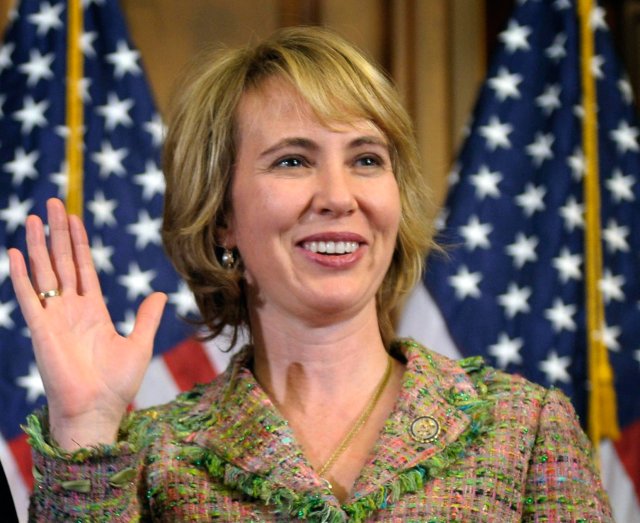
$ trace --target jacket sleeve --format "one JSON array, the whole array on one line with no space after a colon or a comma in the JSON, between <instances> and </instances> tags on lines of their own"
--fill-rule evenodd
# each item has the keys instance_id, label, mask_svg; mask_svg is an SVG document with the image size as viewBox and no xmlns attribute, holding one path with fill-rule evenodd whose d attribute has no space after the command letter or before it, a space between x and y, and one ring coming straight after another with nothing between
<instances>
[{"instance_id":1,"label":"jacket sleeve","mask_svg":"<svg viewBox=\"0 0 640 523\"><path fill-rule=\"evenodd\" d=\"M29 417L26 430L33 450L34 490L30 501L29 522L122 522L139 521L144 516L146 504L142 485L143 461L139 443L132 434L122 432L122 440L113 445L105 445L94 448L81 448L69 454L48 440L46 412L42 412L37 416L33 415Z\"/></svg>"},{"instance_id":2,"label":"jacket sleeve","mask_svg":"<svg viewBox=\"0 0 640 523\"><path fill-rule=\"evenodd\" d=\"M524 522L554 521L589 522L613 522L610 505L593 460L592 445L580 427L574 409L564 394L555 388L547 392L540 414L537 434L528 472L525 490Z\"/></svg>"}]
</instances>

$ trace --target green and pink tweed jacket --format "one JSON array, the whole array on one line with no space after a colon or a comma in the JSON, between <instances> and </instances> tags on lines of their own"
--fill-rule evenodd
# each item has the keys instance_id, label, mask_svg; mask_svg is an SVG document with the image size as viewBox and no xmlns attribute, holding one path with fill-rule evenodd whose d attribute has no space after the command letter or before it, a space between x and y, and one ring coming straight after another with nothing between
<instances>
[{"instance_id":1,"label":"green and pink tweed jacket","mask_svg":"<svg viewBox=\"0 0 640 523\"><path fill-rule=\"evenodd\" d=\"M34 451L36 482L30 508L31 522L219 521L264 522L304 520L322 522L365 521L424 522L612 522L610 507L593 464L589 444L567 399L558 390L549 390L484 365L480 357L455 362L425 349L408 339L394 344L394 351L406 359L407 366L401 393L346 504L339 503L324 480L317 475L304 456L290 428L249 371L250 349L243 350L233 361L228 370L211 383L196 388L163 406L129 414L122 424L119 444L65 454L47 441L46 413L30 417L27 429ZM415 420L422 420L422 432L416 429Z\"/></svg>"}]
</instances>

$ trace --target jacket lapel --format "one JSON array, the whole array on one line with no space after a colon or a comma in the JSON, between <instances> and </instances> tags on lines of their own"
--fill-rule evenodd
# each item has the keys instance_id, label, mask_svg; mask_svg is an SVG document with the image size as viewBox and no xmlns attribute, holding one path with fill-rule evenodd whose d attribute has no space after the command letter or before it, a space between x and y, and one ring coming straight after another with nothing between
<instances>
[{"instance_id":1,"label":"jacket lapel","mask_svg":"<svg viewBox=\"0 0 640 523\"><path fill-rule=\"evenodd\" d=\"M217 390L207 391L202 399L210 406L211 428L197 433L193 439L193 443L212 452L235 468L261 478L265 483L266 490L285 489L324 499L337 505L337 501L329 489L326 482L315 473L296 441L292 430L255 379L247 365L250 355L247 351L235 358Z\"/></svg>"},{"instance_id":2,"label":"jacket lapel","mask_svg":"<svg viewBox=\"0 0 640 523\"><path fill-rule=\"evenodd\" d=\"M466 373L456 362L428 352L413 341L407 340L397 345L404 354L407 364L402 389L393 411L384 428L372 453L372 458L365 466L353 489L350 501L354 501L370 494L396 479L400 473L436 457L457 440L468 429L471 422L470 416L456 406L456 398L471 401L478 398L478 394Z\"/></svg>"}]
</instances>

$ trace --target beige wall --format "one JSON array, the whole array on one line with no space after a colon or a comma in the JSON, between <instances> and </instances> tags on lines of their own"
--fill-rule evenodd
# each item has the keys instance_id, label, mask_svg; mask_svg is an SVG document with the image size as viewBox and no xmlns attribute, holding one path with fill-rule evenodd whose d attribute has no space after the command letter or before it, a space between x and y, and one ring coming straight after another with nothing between
<instances>
[{"instance_id":1,"label":"beige wall","mask_svg":"<svg viewBox=\"0 0 640 523\"><path fill-rule=\"evenodd\" d=\"M319 23L333 28L364 49L392 74L414 119L425 169L438 201L443 198L446 185L445 178L458 142L460 130L470 111L476 91L484 73L484 0L120 0L134 40L140 49L151 84L161 111L166 109L173 83L191 58L206 47L221 45L233 46L266 35L281 25L301 23ZM0 29L4 24L6 14L13 0L0 0Z\"/></svg>"}]
</instances>

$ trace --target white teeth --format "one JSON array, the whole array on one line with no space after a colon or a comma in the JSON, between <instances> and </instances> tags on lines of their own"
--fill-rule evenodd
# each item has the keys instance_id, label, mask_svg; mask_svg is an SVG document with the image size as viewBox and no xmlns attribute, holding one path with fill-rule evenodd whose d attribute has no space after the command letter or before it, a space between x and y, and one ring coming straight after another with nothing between
<instances>
[{"instance_id":1,"label":"white teeth","mask_svg":"<svg viewBox=\"0 0 640 523\"><path fill-rule=\"evenodd\" d=\"M303 243L303 248L315 253L328 254L342 254L355 252L359 246L359 242L350 242L340 241L336 242L332 241L313 241Z\"/></svg>"}]
</instances>

